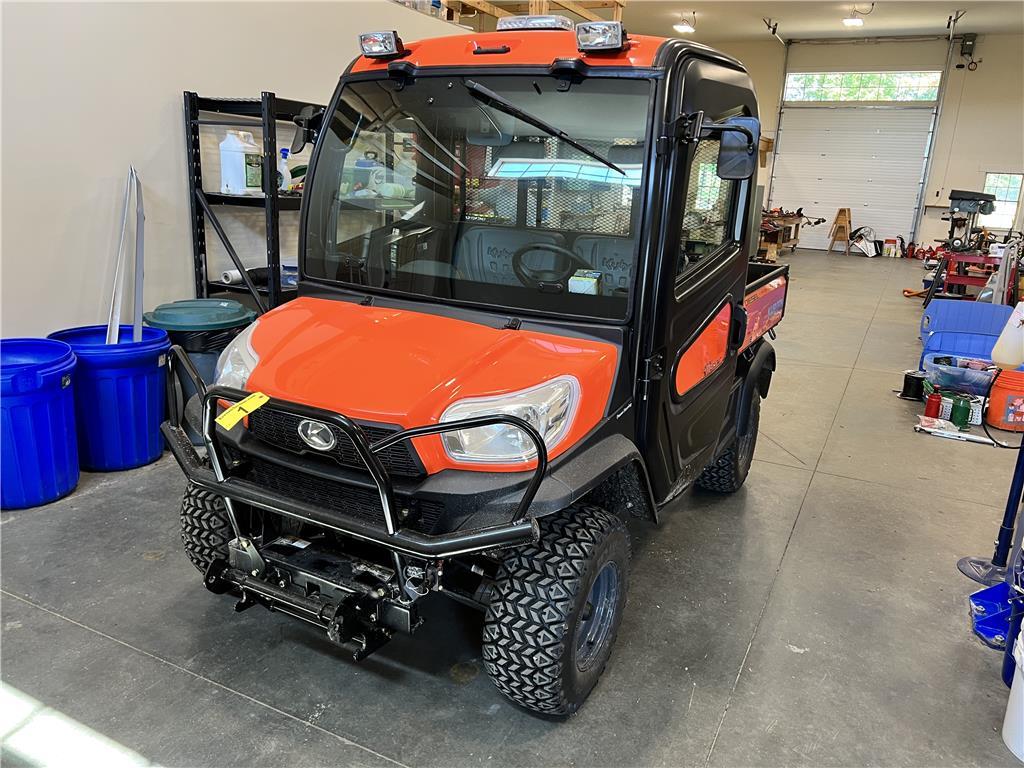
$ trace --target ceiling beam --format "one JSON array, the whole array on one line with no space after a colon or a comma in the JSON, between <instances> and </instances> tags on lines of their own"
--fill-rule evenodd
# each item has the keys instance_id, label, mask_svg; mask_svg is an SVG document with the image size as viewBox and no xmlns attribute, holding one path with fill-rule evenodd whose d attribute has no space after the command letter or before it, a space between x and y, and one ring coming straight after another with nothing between
<instances>
[{"instance_id":1,"label":"ceiling beam","mask_svg":"<svg viewBox=\"0 0 1024 768\"><path fill-rule=\"evenodd\" d=\"M499 18L514 15L513 13L485 0L461 0L461 5L470 7L480 12Z\"/></svg>"},{"instance_id":2,"label":"ceiling beam","mask_svg":"<svg viewBox=\"0 0 1024 768\"><path fill-rule=\"evenodd\" d=\"M577 4L582 8L589 9L612 8L624 5L624 0L578 0ZM529 6L527 2L511 3L502 2L502 7L507 10L518 12L524 12L528 10ZM549 1L557 4L557 0L551 0Z\"/></svg>"},{"instance_id":3,"label":"ceiling beam","mask_svg":"<svg viewBox=\"0 0 1024 768\"><path fill-rule=\"evenodd\" d=\"M601 21L602 17L592 11L585 8L581 3L574 0L551 0L551 3L571 12L589 21Z\"/></svg>"},{"instance_id":4,"label":"ceiling beam","mask_svg":"<svg viewBox=\"0 0 1024 768\"><path fill-rule=\"evenodd\" d=\"M455 0L443 0L441 7L454 9L457 5L469 7L488 15L498 18L525 13L533 15L550 13L550 6L556 6L587 20L596 21L604 20L592 9L603 8L612 8L612 20L621 21L623 7L627 0L528 0L528 2L504 3L499 5L488 0Z\"/></svg>"}]
</instances>

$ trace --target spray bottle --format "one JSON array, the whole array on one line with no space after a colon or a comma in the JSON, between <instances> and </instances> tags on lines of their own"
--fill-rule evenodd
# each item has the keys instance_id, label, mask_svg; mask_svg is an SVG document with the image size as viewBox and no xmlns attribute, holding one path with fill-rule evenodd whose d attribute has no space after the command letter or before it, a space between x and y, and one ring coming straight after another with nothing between
<instances>
[{"instance_id":1,"label":"spray bottle","mask_svg":"<svg viewBox=\"0 0 1024 768\"><path fill-rule=\"evenodd\" d=\"M277 177L279 190L283 191L287 191L291 184L291 176L287 161L291 150L283 147L280 151L280 158L278 162L278 173Z\"/></svg>"}]
</instances>

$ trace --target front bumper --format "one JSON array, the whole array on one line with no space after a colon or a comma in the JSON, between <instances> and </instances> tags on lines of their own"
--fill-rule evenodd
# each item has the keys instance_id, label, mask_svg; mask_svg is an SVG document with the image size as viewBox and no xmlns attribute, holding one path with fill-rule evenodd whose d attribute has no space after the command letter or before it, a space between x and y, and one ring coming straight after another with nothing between
<instances>
[{"instance_id":1,"label":"front bumper","mask_svg":"<svg viewBox=\"0 0 1024 768\"><path fill-rule=\"evenodd\" d=\"M244 445L244 427L240 424L227 432L214 423L219 402L235 403L245 398L249 393L222 387L207 388L183 351L175 345L169 357L169 397L174 398L176 376L189 376L202 401L202 433L210 461L208 467L201 459L181 425L178 404L172 400L169 420L160 426L171 450L186 476L199 487L227 499L230 513L233 500L286 517L317 525L351 537L378 544L397 552L430 560L527 544L538 539L537 522L528 514L540 488L548 465L544 441L530 424L511 416L490 416L414 428L398 432L371 444L357 425L343 415L273 398L262 407L329 424L347 435L367 470L360 482L377 490L383 515L382 527L337 509L311 504L231 474L231 460L224 447ZM538 453L537 468L531 473L514 473L519 479L508 487L522 495L514 509L503 521L481 526L465 526L457 530L435 534L425 533L403 525L398 509L394 484L377 455L390 447L412 438L501 423L517 426L534 442ZM473 499L472 480L463 495L467 499ZM524 487L522 475L530 475ZM263 447L264 453L272 453L272 448ZM303 466L297 457L294 465Z\"/></svg>"}]
</instances>

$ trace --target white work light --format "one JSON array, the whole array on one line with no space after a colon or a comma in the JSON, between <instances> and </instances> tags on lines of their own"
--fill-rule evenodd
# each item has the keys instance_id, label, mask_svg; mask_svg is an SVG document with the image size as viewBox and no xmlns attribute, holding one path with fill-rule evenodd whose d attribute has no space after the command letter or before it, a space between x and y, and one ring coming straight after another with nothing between
<instances>
[{"instance_id":1,"label":"white work light","mask_svg":"<svg viewBox=\"0 0 1024 768\"><path fill-rule=\"evenodd\" d=\"M456 402L447 408L440 419L441 423L489 415L508 415L520 418L532 425L543 437L547 450L551 451L565 436L573 419L579 398L579 382L573 376L561 376L537 386L501 396L469 398ZM449 456L456 461L478 463L524 463L536 458L536 448L532 440L521 430L510 425L500 424L448 432L442 435L444 447Z\"/></svg>"},{"instance_id":2,"label":"white work light","mask_svg":"<svg viewBox=\"0 0 1024 768\"><path fill-rule=\"evenodd\" d=\"M626 38L621 22L613 21L604 21L600 22L584 22L577 24L576 30L578 49L582 51L608 51L621 50L624 46Z\"/></svg>"},{"instance_id":3,"label":"white work light","mask_svg":"<svg viewBox=\"0 0 1024 768\"><path fill-rule=\"evenodd\" d=\"M573 23L569 18L558 15L535 15L531 16L508 16L497 19L497 31L521 30L573 30Z\"/></svg>"},{"instance_id":4,"label":"white work light","mask_svg":"<svg viewBox=\"0 0 1024 768\"><path fill-rule=\"evenodd\" d=\"M864 20L860 16L853 15L842 19L843 26L852 27L860 27L864 25Z\"/></svg>"},{"instance_id":5,"label":"white work light","mask_svg":"<svg viewBox=\"0 0 1024 768\"><path fill-rule=\"evenodd\" d=\"M380 31L359 34L360 46L364 56L374 58L394 57L404 53L404 47L396 31Z\"/></svg>"}]
</instances>

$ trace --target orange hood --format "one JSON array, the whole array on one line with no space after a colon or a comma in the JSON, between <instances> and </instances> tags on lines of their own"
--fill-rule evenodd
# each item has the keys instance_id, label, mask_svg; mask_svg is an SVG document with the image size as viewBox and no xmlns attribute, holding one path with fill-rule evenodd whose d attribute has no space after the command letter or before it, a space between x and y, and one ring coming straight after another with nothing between
<instances>
[{"instance_id":1,"label":"orange hood","mask_svg":"<svg viewBox=\"0 0 1024 768\"><path fill-rule=\"evenodd\" d=\"M302 297L262 317L252 337L252 346L260 359L247 384L246 389L344 414L357 420L396 424L406 428L436 422L451 403L466 398L510 393L545 382L557 376L572 375L579 381L581 397L569 432L551 454L556 457L594 427L605 414L619 353L614 344L530 331L493 328L461 320L405 310L364 306L350 302ZM416 439L416 446L429 473L453 465L436 437ZM493 465L481 469L501 469Z\"/></svg>"}]
</instances>

